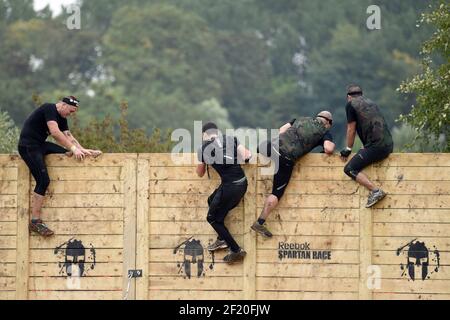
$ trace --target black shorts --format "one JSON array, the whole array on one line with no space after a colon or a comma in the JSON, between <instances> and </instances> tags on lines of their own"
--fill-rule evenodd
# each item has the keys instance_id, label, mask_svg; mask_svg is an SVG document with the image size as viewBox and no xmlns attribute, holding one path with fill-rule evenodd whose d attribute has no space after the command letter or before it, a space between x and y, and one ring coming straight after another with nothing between
<instances>
[{"instance_id":1,"label":"black shorts","mask_svg":"<svg viewBox=\"0 0 450 320\"><path fill-rule=\"evenodd\" d=\"M393 147L392 146L383 148L377 147L370 147L359 150L357 154L351 159L345 167L344 171L347 175L353 179L356 179L356 177L363 169L372 164L387 158L393 151Z\"/></svg>"},{"instance_id":2,"label":"black shorts","mask_svg":"<svg viewBox=\"0 0 450 320\"><path fill-rule=\"evenodd\" d=\"M280 200L283 196L291 178L293 170L295 166L295 163L289 160L279 156L279 163L278 170L275 174L273 180L272 194Z\"/></svg>"},{"instance_id":3,"label":"black shorts","mask_svg":"<svg viewBox=\"0 0 450 320\"><path fill-rule=\"evenodd\" d=\"M259 147L258 152L263 155L272 159L276 163L278 163L278 169L274 176L273 181L272 194L280 200L283 196L291 178L293 170L296 163L284 157L278 153L273 149L270 141L264 141Z\"/></svg>"},{"instance_id":4,"label":"black shorts","mask_svg":"<svg viewBox=\"0 0 450 320\"><path fill-rule=\"evenodd\" d=\"M44 159L45 156L49 154L63 154L67 152L67 150L55 144L49 142L45 142L42 146L20 146L19 144L18 150L20 155L24 161L27 165L36 181L36 186L34 192L40 195L44 196L48 187L50 183L50 179L48 175L47 168Z\"/></svg>"}]
</instances>

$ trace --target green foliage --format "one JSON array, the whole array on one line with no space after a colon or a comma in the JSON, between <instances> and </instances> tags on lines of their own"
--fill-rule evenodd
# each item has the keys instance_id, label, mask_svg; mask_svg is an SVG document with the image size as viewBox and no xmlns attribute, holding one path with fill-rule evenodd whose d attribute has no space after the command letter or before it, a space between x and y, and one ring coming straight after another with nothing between
<instances>
[{"instance_id":1,"label":"green foliage","mask_svg":"<svg viewBox=\"0 0 450 320\"><path fill-rule=\"evenodd\" d=\"M423 59L422 64L423 68L423 72L415 77L411 80L403 83L398 90L407 94L416 94L417 104L413 105L410 114L400 116L400 120L408 124L417 130L419 134L417 138L438 146L439 137L444 137L446 142L444 148L446 152L450 152L450 4L443 2L433 12L423 15L421 22L434 25L436 30L432 37L424 45L422 51ZM444 58L442 63L437 62L439 58ZM434 142L430 140L430 136L434 137Z\"/></svg>"},{"instance_id":2,"label":"green foliage","mask_svg":"<svg viewBox=\"0 0 450 320\"><path fill-rule=\"evenodd\" d=\"M68 15L64 12L53 18L49 8L35 13L32 0L0 0L0 103L16 123L22 123L39 102L56 102L62 95L73 94L82 99L78 119L80 127L87 128L89 123L109 127L105 119L115 123L121 118L116 106L125 99L130 107L128 118L130 128L143 128L149 137L157 127L163 130L182 128L191 129L195 120L213 120L225 127L245 127L278 128L294 117L314 115L318 110L329 109L335 116L334 136L341 142L345 133L345 86L350 82L358 82L364 87L367 96L379 104L391 127L399 115L409 112L415 96L408 96L406 100L395 91L402 81L420 72L419 45L431 35L431 26L416 28L416 21L428 6L426 1L397 0L378 0L382 16L382 30L372 32L366 28L367 7L373 3L369 0L223 0L219 1L203 0L81 0L82 30L68 30L64 24ZM118 128L110 129L119 137Z\"/></svg>"},{"instance_id":3,"label":"green foliage","mask_svg":"<svg viewBox=\"0 0 450 320\"><path fill-rule=\"evenodd\" d=\"M170 132L163 134L159 129L155 129L150 137L144 129L130 129L127 118L128 103L122 102L120 109L120 116L117 121L108 116L101 120L94 119L85 127L81 127L76 117L71 129L72 133L83 146L88 148L101 150L105 153L161 153L170 152L173 145L170 138Z\"/></svg>"},{"instance_id":4,"label":"green foliage","mask_svg":"<svg viewBox=\"0 0 450 320\"><path fill-rule=\"evenodd\" d=\"M19 137L20 132L11 119L7 112L3 112L0 108L0 153L8 154L17 152L17 148Z\"/></svg>"},{"instance_id":5,"label":"green foliage","mask_svg":"<svg viewBox=\"0 0 450 320\"><path fill-rule=\"evenodd\" d=\"M434 152L442 152L444 145L444 139L437 139L432 136L428 137L428 141L424 141L424 139L416 139L420 135L418 131L407 124L404 124L400 127L394 127L392 130L392 135L395 147L394 152L400 152L398 153L407 152L413 153Z\"/></svg>"},{"instance_id":6,"label":"green foliage","mask_svg":"<svg viewBox=\"0 0 450 320\"><path fill-rule=\"evenodd\" d=\"M103 63L105 68L111 71L111 75L114 79L113 85L121 84L129 102L132 107L130 121L133 126L144 125L150 129L157 127L161 128L186 127L191 126L197 115L192 111L196 105L221 95L221 53L218 49L215 38L204 21L194 14L186 13L173 6L160 4L146 4L141 7L129 6L123 7L116 12L110 27L103 37L104 51Z\"/></svg>"},{"instance_id":7,"label":"green foliage","mask_svg":"<svg viewBox=\"0 0 450 320\"><path fill-rule=\"evenodd\" d=\"M33 18L35 14L33 7L33 0L0 0L0 20L7 23L11 23L20 20L25 20Z\"/></svg>"}]
</instances>

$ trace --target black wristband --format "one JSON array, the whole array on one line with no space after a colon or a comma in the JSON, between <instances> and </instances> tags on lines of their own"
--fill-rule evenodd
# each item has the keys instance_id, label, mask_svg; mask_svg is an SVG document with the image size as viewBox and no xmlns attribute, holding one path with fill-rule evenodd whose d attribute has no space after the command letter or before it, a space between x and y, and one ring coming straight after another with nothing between
<instances>
[{"instance_id":1,"label":"black wristband","mask_svg":"<svg viewBox=\"0 0 450 320\"><path fill-rule=\"evenodd\" d=\"M350 155L352 151L346 148L347 149L343 149L340 153L342 157L346 157L350 156Z\"/></svg>"}]
</instances>

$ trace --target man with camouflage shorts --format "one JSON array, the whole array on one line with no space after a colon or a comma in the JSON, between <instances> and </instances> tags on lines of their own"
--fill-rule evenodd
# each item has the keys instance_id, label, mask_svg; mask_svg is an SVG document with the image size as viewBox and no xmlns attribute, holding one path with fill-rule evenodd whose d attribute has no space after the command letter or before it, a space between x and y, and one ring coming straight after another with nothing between
<instances>
[{"instance_id":1,"label":"man with camouflage shorts","mask_svg":"<svg viewBox=\"0 0 450 320\"><path fill-rule=\"evenodd\" d=\"M374 185L362 171L366 167L373 163L380 161L388 157L393 151L393 142L392 137L385 120L380 111L378 106L372 101L363 96L363 92L360 86L356 85L349 85L347 92L347 103L346 107L347 121L347 148L341 151L341 157L345 162L351 153L355 138L357 132L364 146L350 161L345 167L344 172L350 177L365 187L370 191L366 207L370 208L386 196L385 192Z\"/></svg>"},{"instance_id":2,"label":"man with camouflage shorts","mask_svg":"<svg viewBox=\"0 0 450 320\"><path fill-rule=\"evenodd\" d=\"M332 125L332 114L327 111L323 111L314 118L303 118L295 119L280 128L280 136L271 142L267 141L260 146L259 152L265 156L269 157L278 164L278 171L274 174L272 193L267 198L263 209L259 218L250 228L267 238L271 238L272 234L264 225L269 215L275 208L284 194L289 182L296 162L304 155L308 153L318 146L323 146L325 153L329 155L333 154L335 147L331 133L329 131Z\"/></svg>"}]
</instances>

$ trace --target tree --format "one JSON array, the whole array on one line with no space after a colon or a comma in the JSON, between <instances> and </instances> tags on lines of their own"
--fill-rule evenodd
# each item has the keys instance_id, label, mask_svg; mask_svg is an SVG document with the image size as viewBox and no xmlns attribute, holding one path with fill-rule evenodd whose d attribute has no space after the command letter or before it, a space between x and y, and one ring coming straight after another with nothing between
<instances>
[{"instance_id":1,"label":"tree","mask_svg":"<svg viewBox=\"0 0 450 320\"><path fill-rule=\"evenodd\" d=\"M112 86L122 86L130 105L130 124L135 127L144 126L150 130L154 128L178 128L199 119L191 112L192 108L206 100L221 96L224 60L212 32L203 20L194 13L184 12L174 6L163 4L147 4L140 7L134 6L126 6L117 11L110 27L103 39L104 49L103 65L110 73L113 79Z\"/></svg>"},{"instance_id":2,"label":"tree","mask_svg":"<svg viewBox=\"0 0 450 320\"><path fill-rule=\"evenodd\" d=\"M22 122L33 109L31 97L35 93L43 96L47 102L54 101L61 97L52 95L57 90L65 90L64 95L80 91L90 83L96 72L96 64L97 54L93 42L93 34L88 31L68 31L61 21L35 18L26 21L20 20L8 25L4 31L0 48L0 93L2 105L6 107L10 115L17 123Z\"/></svg>"},{"instance_id":3,"label":"tree","mask_svg":"<svg viewBox=\"0 0 450 320\"><path fill-rule=\"evenodd\" d=\"M382 15L382 30L372 32L366 28L367 8L372 2L368 0L239 0L127 0L76 0L82 7L82 30L68 30L65 25L66 13L53 17L48 8L35 13L32 0L0 0L0 103L16 123L21 123L36 105L30 97L39 96L42 102L54 102L64 95L73 94L81 99L82 105L78 113L79 122L85 127L93 118L101 123L109 113L112 121L118 121L120 114L115 108L124 100L129 102L130 128L144 128L149 135L157 128L191 127L194 120L224 121L226 126L272 128L279 127L294 116L310 116L324 108L333 112L336 118L335 135L338 140L343 136L345 121L343 92L347 82L360 82L369 97L380 105L391 126L401 113L408 113L415 97L411 96L405 101L395 90L403 80L420 72L419 47L432 33L428 25L418 29L414 24L428 4L424 1L398 0L378 0Z\"/></svg>"},{"instance_id":4,"label":"tree","mask_svg":"<svg viewBox=\"0 0 450 320\"><path fill-rule=\"evenodd\" d=\"M169 131L163 135L159 129L155 129L151 135L147 134L146 130L140 129L134 129L130 128L127 119L128 103L122 102L120 108L120 117L116 120L109 116L107 116L102 119L93 119L85 126L80 125L76 117L71 130L81 144L90 148L99 149L107 153L165 153L170 152L173 145L171 140Z\"/></svg>"},{"instance_id":5,"label":"tree","mask_svg":"<svg viewBox=\"0 0 450 320\"><path fill-rule=\"evenodd\" d=\"M5 21L7 23L11 23L20 20L27 20L33 18L36 14L33 8L33 0L0 0L0 20Z\"/></svg>"},{"instance_id":6,"label":"tree","mask_svg":"<svg viewBox=\"0 0 450 320\"><path fill-rule=\"evenodd\" d=\"M394 152L407 152L414 153L431 152L435 152L441 149L444 145L443 139L436 139L435 137L431 136L428 138L431 143L424 141L424 139L418 140L415 141L415 138L418 134L417 130L406 124L404 124L400 127L394 127L392 130L392 135L394 143Z\"/></svg>"},{"instance_id":7,"label":"tree","mask_svg":"<svg viewBox=\"0 0 450 320\"><path fill-rule=\"evenodd\" d=\"M232 129L233 127L229 119L229 115L227 109L222 107L217 99L213 98L214 99L206 100L199 104L194 106L191 110L192 115L195 119L200 120L204 122L211 121L215 122L218 127L224 130L227 129Z\"/></svg>"},{"instance_id":8,"label":"tree","mask_svg":"<svg viewBox=\"0 0 450 320\"><path fill-rule=\"evenodd\" d=\"M400 120L410 125L419 132L418 139L424 139L429 142L429 133L438 139L442 134L446 140L444 151L450 152L450 4L443 2L432 13L423 14L421 22L434 25L437 28L434 34L429 40L424 43L422 50L423 59L422 64L423 68L423 72L412 79L403 83L398 90L407 94L416 94L417 104L412 106L410 114L400 116ZM438 56L444 59L441 64L435 62Z\"/></svg>"},{"instance_id":9,"label":"tree","mask_svg":"<svg viewBox=\"0 0 450 320\"><path fill-rule=\"evenodd\" d=\"M19 131L10 117L7 112L3 112L0 108L0 153L8 154L17 152L17 146L19 138Z\"/></svg>"}]
</instances>

